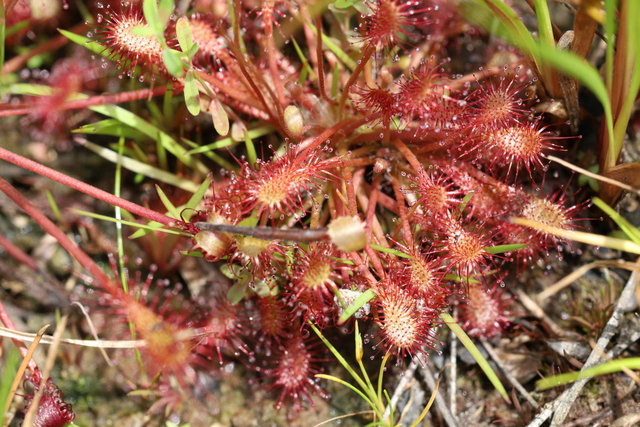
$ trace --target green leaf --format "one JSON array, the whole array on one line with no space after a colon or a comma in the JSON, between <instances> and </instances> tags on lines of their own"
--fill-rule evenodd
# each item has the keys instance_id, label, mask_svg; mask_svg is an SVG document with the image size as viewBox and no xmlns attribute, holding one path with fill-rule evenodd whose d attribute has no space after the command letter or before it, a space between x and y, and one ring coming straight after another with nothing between
<instances>
[{"instance_id":1,"label":"green leaf","mask_svg":"<svg viewBox=\"0 0 640 427\"><path fill-rule=\"evenodd\" d=\"M192 60L199 48L198 43L195 43L195 41L187 53L186 51L186 53L190 60Z\"/></svg>"},{"instance_id":2,"label":"green leaf","mask_svg":"<svg viewBox=\"0 0 640 427\"><path fill-rule=\"evenodd\" d=\"M156 36L156 32L151 27L142 25L137 25L136 26L132 26L129 30L132 35L140 37L147 37L151 38Z\"/></svg>"},{"instance_id":3,"label":"green leaf","mask_svg":"<svg viewBox=\"0 0 640 427\"><path fill-rule=\"evenodd\" d=\"M174 10L174 0L159 0L158 13L159 21L160 23L162 32L163 32Z\"/></svg>"},{"instance_id":4,"label":"green leaf","mask_svg":"<svg viewBox=\"0 0 640 427\"><path fill-rule=\"evenodd\" d=\"M160 21L158 11L158 6L155 0L143 0L143 10L144 16L149 26L154 32L156 34L164 32L164 25Z\"/></svg>"},{"instance_id":5,"label":"green leaf","mask_svg":"<svg viewBox=\"0 0 640 427\"><path fill-rule=\"evenodd\" d=\"M168 48L164 48L162 53L163 57L163 61L168 72L174 77L180 78L184 75L185 67L185 63L182 59L186 59L186 55L176 50Z\"/></svg>"},{"instance_id":6,"label":"green leaf","mask_svg":"<svg viewBox=\"0 0 640 427\"><path fill-rule=\"evenodd\" d=\"M230 125L228 117L221 103L216 99L212 99L208 111L211 115L213 120L214 127L218 133L222 136L226 136L228 134Z\"/></svg>"},{"instance_id":7,"label":"green leaf","mask_svg":"<svg viewBox=\"0 0 640 427\"><path fill-rule=\"evenodd\" d=\"M193 46L193 42L192 35L190 27L189 22L184 16L178 19L176 26L176 34L179 42L180 48L188 55L190 62L193 56L191 52Z\"/></svg>"},{"instance_id":8,"label":"green leaf","mask_svg":"<svg viewBox=\"0 0 640 427\"><path fill-rule=\"evenodd\" d=\"M474 279L470 277L465 277L463 278L459 276L454 274L449 273L444 276L444 280L449 280L458 282L471 283L475 284L480 283L477 279Z\"/></svg>"},{"instance_id":9,"label":"green leaf","mask_svg":"<svg viewBox=\"0 0 640 427\"><path fill-rule=\"evenodd\" d=\"M356 3L356 0L335 0L337 1L333 4L339 9L346 9L352 6Z\"/></svg>"},{"instance_id":10,"label":"green leaf","mask_svg":"<svg viewBox=\"0 0 640 427\"><path fill-rule=\"evenodd\" d=\"M187 73L185 79L184 93L185 101L188 110L193 116L197 116L200 112L200 108L199 93L193 71L189 70Z\"/></svg>"},{"instance_id":11,"label":"green leaf","mask_svg":"<svg viewBox=\"0 0 640 427\"><path fill-rule=\"evenodd\" d=\"M448 313L443 312L439 316L464 345L490 380L494 387L502 396L506 402L510 402L507 392L496 374L486 360L482 355L479 350L468 336Z\"/></svg>"},{"instance_id":12,"label":"green leaf","mask_svg":"<svg viewBox=\"0 0 640 427\"><path fill-rule=\"evenodd\" d=\"M555 49L556 47L556 43L553 34L552 25L547 0L534 0L535 4L535 12L538 23L538 29L540 44ZM543 75L548 78L552 75L548 69ZM551 82L545 82L548 84Z\"/></svg>"},{"instance_id":13,"label":"green leaf","mask_svg":"<svg viewBox=\"0 0 640 427\"><path fill-rule=\"evenodd\" d=\"M187 256L191 256L196 257L203 258L203 254L199 251L180 251L181 254Z\"/></svg>"},{"instance_id":14,"label":"green leaf","mask_svg":"<svg viewBox=\"0 0 640 427\"><path fill-rule=\"evenodd\" d=\"M327 380L332 381L345 386L349 388L358 394L364 400L375 410L377 409L374 403L361 391L354 386L347 382L337 377L331 375L323 374L316 374L314 377Z\"/></svg>"},{"instance_id":15,"label":"green leaf","mask_svg":"<svg viewBox=\"0 0 640 427\"><path fill-rule=\"evenodd\" d=\"M249 280L245 279L237 281L229 290L227 294L227 299L234 305L239 303L247 292Z\"/></svg>"}]
</instances>

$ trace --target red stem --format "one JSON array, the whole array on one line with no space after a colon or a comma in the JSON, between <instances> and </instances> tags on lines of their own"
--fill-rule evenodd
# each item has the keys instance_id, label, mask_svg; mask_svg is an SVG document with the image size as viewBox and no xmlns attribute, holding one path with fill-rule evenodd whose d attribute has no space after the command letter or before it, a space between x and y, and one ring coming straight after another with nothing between
<instances>
[{"instance_id":1,"label":"red stem","mask_svg":"<svg viewBox=\"0 0 640 427\"><path fill-rule=\"evenodd\" d=\"M267 56L271 75L278 99L273 101L279 102L281 106L288 105L283 92L281 80L279 74L275 52L276 49L273 34L273 15L265 24L265 29L267 48ZM274 1L270 2L271 12L271 16L273 13Z\"/></svg>"},{"instance_id":2,"label":"red stem","mask_svg":"<svg viewBox=\"0 0 640 427\"><path fill-rule=\"evenodd\" d=\"M27 63L32 58L43 53L51 53L55 50L65 45L70 41L66 36L60 34L39 45L22 55L17 56L5 62L2 69L2 75L6 75L17 71ZM77 34L86 33L88 27L84 22L69 29L68 31ZM11 11L7 8L5 11L5 17ZM12 3L17 3L17 0Z\"/></svg>"},{"instance_id":3,"label":"red stem","mask_svg":"<svg viewBox=\"0 0 640 427\"><path fill-rule=\"evenodd\" d=\"M0 246L4 247L7 253L17 261L20 263L25 265L35 272L39 272L39 268L33 258L19 248L2 234L0 232Z\"/></svg>"},{"instance_id":4,"label":"red stem","mask_svg":"<svg viewBox=\"0 0 640 427\"><path fill-rule=\"evenodd\" d=\"M12 200L40 225L44 230L55 238L65 250L67 250L80 264L89 271L94 278L99 282L103 289L114 296L118 296L122 295L122 290L113 284L109 278L86 253L79 248L50 220L11 185L6 181L0 177L0 190L4 193Z\"/></svg>"},{"instance_id":5,"label":"red stem","mask_svg":"<svg viewBox=\"0 0 640 427\"><path fill-rule=\"evenodd\" d=\"M378 196L378 190L380 186L382 177L382 173L377 173L374 177L371 187L371 191L369 197L367 210L366 215L366 228L368 232L370 242L371 238L373 224L373 220L375 216L375 212L377 204Z\"/></svg>"},{"instance_id":6,"label":"red stem","mask_svg":"<svg viewBox=\"0 0 640 427\"><path fill-rule=\"evenodd\" d=\"M359 75L362 71L372 55L375 51L375 47L370 45L366 45L363 51L362 56L355 69L353 73L343 88L342 93L339 104L339 110L338 117L342 118L343 116L344 109L349 92L350 88L355 82Z\"/></svg>"},{"instance_id":7,"label":"red stem","mask_svg":"<svg viewBox=\"0 0 640 427\"><path fill-rule=\"evenodd\" d=\"M56 111L61 111L75 109L85 108L89 106L122 103L162 95L167 91L167 86L161 86L152 90L147 88L128 92L112 94L92 96L88 98L69 101L56 108ZM22 104L5 109L0 109L0 117L7 116L11 116L29 114L39 107L35 105L25 106L24 102ZM174 88L174 93L179 93L183 88L181 85Z\"/></svg>"},{"instance_id":8,"label":"red stem","mask_svg":"<svg viewBox=\"0 0 640 427\"><path fill-rule=\"evenodd\" d=\"M264 102L262 106L254 99L247 96L247 94L236 89L230 85L226 84L207 73L201 70L195 69L195 73L206 82L226 95L240 102L264 112L272 118L272 115Z\"/></svg>"},{"instance_id":9,"label":"red stem","mask_svg":"<svg viewBox=\"0 0 640 427\"><path fill-rule=\"evenodd\" d=\"M304 141L301 146L302 150L306 150L310 152L318 147L336 133L341 130L346 134L348 134L353 130L369 121L365 118L350 118L341 121L330 128L327 129L318 135L314 136L310 142Z\"/></svg>"},{"instance_id":10,"label":"red stem","mask_svg":"<svg viewBox=\"0 0 640 427\"><path fill-rule=\"evenodd\" d=\"M146 208L118 197L73 178L18 155L0 147L0 158L21 167L58 182L64 185L82 192L110 204L121 208L152 221L155 221L166 226L175 227L178 221L165 215Z\"/></svg>"},{"instance_id":11,"label":"red stem","mask_svg":"<svg viewBox=\"0 0 640 427\"><path fill-rule=\"evenodd\" d=\"M403 230L405 234L405 240L409 247L413 247L414 243L408 217L408 209L407 209L404 196L400 188L399 178L394 174L392 174L391 177L393 187L397 203L399 213L401 218Z\"/></svg>"},{"instance_id":12,"label":"red stem","mask_svg":"<svg viewBox=\"0 0 640 427\"><path fill-rule=\"evenodd\" d=\"M322 49L322 16L318 15L316 19L316 28L317 32L316 41L316 54L318 81L318 85L320 96L328 102L332 104L336 102L329 97L326 92L325 85L324 69Z\"/></svg>"},{"instance_id":13,"label":"red stem","mask_svg":"<svg viewBox=\"0 0 640 427\"><path fill-rule=\"evenodd\" d=\"M397 139L390 140L394 146L400 151L415 171L415 172L419 174L424 171L424 166L420 162L414 154L401 140Z\"/></svg>"}]
</instances>

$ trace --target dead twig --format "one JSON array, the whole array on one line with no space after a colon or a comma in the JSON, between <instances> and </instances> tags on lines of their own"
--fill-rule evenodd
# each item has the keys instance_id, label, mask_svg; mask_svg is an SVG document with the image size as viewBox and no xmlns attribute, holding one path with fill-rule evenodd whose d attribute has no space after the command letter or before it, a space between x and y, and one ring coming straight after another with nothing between
<instances>
[{"instance_id":1,"label":"dead twig","mask_svg":"<svg viewBox=\"0 0 640 427\"><path fill-rule=\"evenodd\" d=\"M539 405L516 378L511 374L497 354L492 346L485 340L481 338L481 342L487 352L502 371L505 376L509 381L515 388L527 401L534 409L537 409Z\"/></svg>"},{"instance_id":2,"label":"dead twig","mask_svg":"<svg viewBox=\"0 0 640 427\"><path fill-rule=\"evenodd\" d=\"M583 366L582 371L593 367L601 363L604 350L619 327L624 308L630 299L634 297L635 290L639 277L639 270L636 269L625 286L610 318L597 342L596 346ZM542 411L527 427L539 427L553 414L555 414L551 422L552 427L561 425L567 416L572 405L584 386L591 377L580 379L573 384L571 388L562 393L558 398L544 406ZM636 265L640 268L640 258Z\"/></svg>"},{"instance_id":3,"label":"dead twig","mask_svg":"<svg viewBox=\"0 0 640 427\"><path fill-rule=\"evenodd\" d=\"M459 427L455 417L450 410L445 399L439 391L436 386L437 385L434 373L429 364L420 364L426 382L432 393L435 393L435 398L436 404L442 416L449 427Z\"/></svg>"}]
</instances>

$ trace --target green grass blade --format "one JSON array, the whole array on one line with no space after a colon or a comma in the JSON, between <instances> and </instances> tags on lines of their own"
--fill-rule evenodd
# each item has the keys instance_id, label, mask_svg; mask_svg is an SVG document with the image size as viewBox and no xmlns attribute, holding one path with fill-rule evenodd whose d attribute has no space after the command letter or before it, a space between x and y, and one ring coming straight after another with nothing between
<instances>
[{"instance_id":1,"label":"green grass blade","mask_svg":"<svg viewBox=\"0 0 640 427\"><path fill-rule=\"evenodd\" d=\"M369 289L356 298L350 306L348 306L338 320L338 324L342 324L348 320L354 314L367 303L371 300L377 296L373 290Z\"/></svg>"},{"instance_id":2,"label":"green grass blade","mask_svg":"<svg viewBox=\"0 0 640 427\"><path fill-rule=\"evenodd\" d=\"M99 146L88 141L83 141L82 144L92 151L104 158L116 164L120 164L127 169L137 173L140 173L148 177L174 186L190 192L194 193L198 190L198 186L193 182L181 178L175 175L152 166L124 156L120 156L115 152L107 148Z\"/></svg>"},{"instance_id":3,"label":"green grass blade","mask_svg":"<svg viewBox=\"0 0 640 427\"><path fill-rule=\"evenodd\" d=\"M133 221L123 220L119 220L115 218L86 211L74 209L69 209L73 212L82 215L91 217L97 219L110 222L120 222L121 224L142 229L163 232L169 234L191 237L191 234L185 233L175 230L165 228L161 228L164 227L158 223L154 227L153 222L146 224L141 224Z\"/></svg>"},{"instance_id":4,"label":"green grass blade","mask_svg":"<svg viewBox=\"0 0 640 427\"><path fill-rule=\"evenodd\" d=\"M601 246L640 255L640 245L632 241L625 239L620 239L592 233L562 229L554 227L550 227L540 223L526 219L517 217L513 217L509 219L511 223L544 231L553 235L575 241L595 246Z\"/></svg>"},{"instance_id":5,"label":"green grass blade","mask_svg":"<svg viewBox=\"0 0 640 427\"><path fill-rule=\"evenodd\" d=\"M61 213L51 193L48 189L45 189L46 195L55 218L60 223L62 222L62 218Z\"/></svg>"},{"instance_id":6,"label":"green grass blade","mask_svg":"<svg viewBox=\"0 0 640 427\"><path fill-rule=\"evenodd\" d=\"M602 105L605 113L606 124L609 132L609 147L607 164L616 165L617 154L613 159L614 133L613 118L611 108L611 104L605 84L601 78L599 72L590 64L584 59L569 51L560 51L556 49L537 44L536 49L542 61L552 65L564 73L572 77L577 79L593 93Z\"/></svg>"},{"instance_id":7,"label":"green grass blade","mask_svg":"<svg viewBox=\"0 0 640 427\"><path fill-rule=\"evenodd\" d=\"M17 372L22 359L19 351L12 346L5 355L5 359L1 366L2 368L2 373L0 376L0 426L4 426L4 408L5 408L13 380Z\"/></svg>"},{"instance_id":8,"label":"green grass blade","mask_svg":"<svg viewBox=\"0 0 640 427\"><path fill-rule=\"evenodd\" d=\"M51 96L53 93L53 88L49 86L43 85L34 84L26 83L14 83L2 89L7 93L18 95L37 96Z\"/></svg>"},{"instance_id":9,"label":"green grass blade","mask_svg":"<svg viewBox=\"0 0 640 427\"><path fill-rule=\"evenodd\" d=\"M5 56L5 48L6 26L5 12L4 5L4 1L0 6L0 76L2 73L2 69L4 64Z\"/></svg>"},{"instance_id":10,"label":"green grass blade","mask_svg":"<svg viewBox=\"0 0 640 427\"><path fill-rule=\"evenodd\" d=\"M110 53L105 47L94 41L84 36L73 33L62 29L58 29L59 32L73 42L88 49L92 52L109 58Z\"/></svg>"},{"instance_id":11,"label":"green grass blade","mask_svg":"<svg viewBox=\"0 0 640 427\"><path fill-rule=\"evenodd\" d=\"M183 163L201 173L206 174L209 172L205 165L189 156L184 148L176 141L167 134L151 124L126 109L113 105L101 105L88 107L93 111L113 118L143 133L155 141L159 142L164 148L175 156Z\"/></svg>"},{"instance_id":12,"label":"green grass blade","mask_svg":"<svg viewBox=\"0 0 640 427\"><path fill-rule=\"evenodd\" d=\"M605 32L607 41L605 54L606 82L606 87L610 98L611 97L613 84L614 52L615 48L613 40L617 29L616 26L616 10L617 0L604 0L605 14Z\"/></svg>"},{"instance_id":13,"label":"green grass blade","mask_svg":"<svg viewBox=\"0 0 640 427\"><path fill-rule=\"evenodd\" d=\"M10 27L5 29L5 39L10 37L18 33L29 26L30 22L27 18L24 20L20 21Z\"/></svg>"},{"instance_id":14,"label":"green grass blade","mask_svg":"<svg viewBox=\"0 0 640 427\"><path fill-rule=\"evenodd\" d=\"M494 387L501 395L505 401L510 403L510 400L506 391L496 374L470 338L454 320L448 313L443 312L439 315L445 323L458 338L471 354L492 383Z\"/></svg>"},{"instance_id":15,"label":"green grass blade","mask_svg":"<svg viewBox=\"0 0 640 427\"><path fill-rule=\"evenodd\" d=\"M313 324L309 323L310 326L316 334L323 342L340 363L349 373L356 381L359 385L363 391L367 392L371 399L375 399L375 393L369 394L373 391L367 389L367 386L362 378L358 375L344 358L338 351L323 335Z\"/></svg>"},{"instance_id":16,"label":"green grass blade","mask_svg":"<svg viewBox=\"0 0 640 427\"><path fill-rule=\"evenodd\" d=\"M125 293L128 293L127 275L125 271L124 252L124 246L122 234L122 222L116 222L116 238L118 262L122 286ZM121 164L116 164L116 169L114 183L114 194L117 198L121 196L122 168ZM123 156L125 138L121 137L118 143L118 155ZM122 210L119 206L115 206L115 220L122 220Z\"/></svg>"},{"instance_id":17,"label":"green grass blade","mask_svg":"<svg viewBox=\"0 0 640 427\"><path fill-rule=\"evenodd\" d=\"M547 0L534 0L536 17L538 22L538 28L540 44L546 46L551 49L555 49L556 45L553 33L551 20L547 3ZM543 77L552 78L552 71L548 69L548 65L543 64ZM550 85L551 81L546 83Z\"/></svg>"},{"instance_id":18,"label":"green grass blade","mask_svg":"<svg viewBox=\"0 0 640 427\"><path fill-rule=\"evenodd\" d=\"M621 216L607 204L597 197L594 197L592 200L594 204L602 210L613 219L629 239L638 244L640 244L640 230L634 226Z\"/></svg>"},{"instance_id":19,"label":"green grass blade","mask_svg":"<svg viewBox=\"0 0 640 427\"><path fill-rule=\"evenodd\" d=\"M358 394L364 400L370 405L373 410L377 412L377 408L365 394L354 386L347 382L337 377L331 375L321 374L316 374L314 377L327 380L332 381L345 386L349 388ZM378 414L379 418L382 414Z\"/></svg>"},{"instance_id":20,"label":"green grass blade","mask_svg":"<svg viewBox=\"0 0 640 427\"><path fill-rule=\"evenodd\" d=\"M230 137L221 139L213 143L202 146L198 146L195 148L187 152L188 155L193 154L205 153L209 151L230 146L239 143ZM248 131L249 137L252 139L258 138L273 132L275 129L272 125L267 125Z\"/></svg>"},{"instance_id":21,"label":"green grass blade","mask_svg":"<svg viewBox=\"0 0 640 427\"><path fill-rule=\"evenodd\" d=\"M640 369L640 358L636 357L637 358L631 358L609 361L595 367L584 370L579 372L567 373L554 376L543 379L536 382L536 388L540 390L545 390L560 385L568 384L584 378L590 378L596 376L608 374L621 371L625 368L632 370L636 370Z\"/></svg>"},{"instance_id":22,"label":"green grass blade","mask_svg":"<svg viewBox=\"0 0 640 427\"><path fill-rule=\"evenodd\" d=\"M535 54L532 50L534 39L524 24L518 16L510 7L500 0L473 0L473 2L480 5L485 8L489 9L498 19L509 36L511 42L517 45L529 61L534 65L538 64Z\"/></svg>"},{"instance_id":23,"label":"green grass blade","mask_svg":"<svg viewBox=\"0 0 640 427\"><path fill-rule=\"evenodd\" d=\"M93 135L104 135L122 137L126 139L139 141L147 137L141 132L128 126L123 126L121 122L115 119L106 119L101 121L81 126L77 129L73 130L72 133L79 133Z\"/></svg>"},{"instance_id":24,"label":"green grass blade","mask_svg":"<svg viewBox=\"0 0 640 427\"><path fill-rule=\"evenodd\" d=\"M189 200L184 206L184 209L181 213L182 217L185 221L189 220L194 210L198 205L203 198L207 190L210 186L213 179L213 175L209 174Z\"/></svg>"},{"instance_id":25,"label":"green grass blade","mask_svg":"<svg viewBox=\"0 0 640 427\"><path fill-rule=\"evenodd\" d=\"M383 385L383 381L384 373L386 369L385 367L392 353L388 351L385 355L381 364L378 376L377 393L379 403L382 403ZM390 401L387 394L387 401L390 402ZM364 368L361 363L362 368L364 372ZM385 395L387 390L384 390ZM390 410L391 413L391 407Z\"/></svg>"},{"instance_id":26,"label":"green grass blade","mask_svg":"<svg viewBox=\"0 0 640 427\"><path fill-rule=\"evenodd\" d=\"M507 245L502 245L483 247L484 251L490 254L499 254L521 249L528 247L526 244L509 244Z\"/></svg>"},{"instance_id":27,"label":"green grass blade","mask_svg":"<svg viewBox=\"0 0 640 427\"><path fill-rule=\"evenodd\" d=\"M464 279L459 276L454 274L449 273L444 276L444 280L449 280L457 282L461 282L475 284L479 283L481 282L476 279L475 279L468 277L464 278ZM485 275L489 275L486 272Z\"/></svg>"},{"instance_id":28,"label":"green grass blade","mask_svg":"<svg viewBox=\"0 0 640 427\"><path fill-rule=\"evenodd\" d=\"M332 85L331 94L334 99L337 97L338 90L339 74L339 68L337 62L334 67Z\"/></svg>"},{"instance_id":29,"label":"green grass blade","mask_svg":"<svg viewBox=\"0 0 640 427\"><path fill-rule=\"evenodd\" d=\"M626 52L617 51L617 55L624 54L627 68L624 72L625 75L632 75L631 80L625 94L621 94L623 99L622 105L616 118L616 122L614 126L614 147L613 147L615 158L617 159L622 148L629 122L640 86L640 74L638 71L638 61L640 61L640 29L637 24L637 20L640 15L640 2L636 1L629 1L627 4L627 12L625 17L620 17L630 21L626 23L627 32L626 37Z\"/></svg>"},{"instance_id":30,"label":"green grass blade","mask_svg":"<svg viewBox=\"0 0 640 427\"><path fill-rule=\"evenodd\" d=\"M303 68L306 73L311 76L313 80L316 80L317 78L314 71L313 70L309 65L309 63L297 42L294 37L291 37L291 40L302 64L303 64ZM305 82L303 81L299 83L303 84Z\"/></svg>"},{"instance_id":31,"label":"green grass blade","mask_svg":"<svg viewBox=\"0 0 640 427\"><path fill-rule=\"evenodd\" d=\"M298 83L303 87L305 87L308 75L308 70L309 66L308 65L308 61L305 59L302 64L302 68L300 74L300 78L299 76Z\"/></svg>"},{"instance_id":32,"label":"green grass blade","mask_svg":"<svg viewBox=\"0 0 640 427\"><path fill-rule=\"evenodd\" d=\"M354 71L357 65L355 61L335 43L328 37L323 33L322 36L322 41L325 46L330 50L352 71ZM316 36L318 35L316 27L310 23L306 23L309 27Z\"/></svg>"},{"instance_id":33,"label":"green grass blade","mask_svg":"<svg viewBox=\"0 0 640 427\"><path fill-rule=\"evenodd\" d=\"M238 168L219 155L211 151L206 151L202 153L202 154L209 158L219 165L220 167L229 171L235 170ZM192 147L200 147L200 145L194 142L188 140L184 138L180 139L186 144Z\"/></svg>"},{"instance_id":34,"label":"green grass blade","mask_svg":"<svg viewBox=\"0 0 640 427\"><path fill-rule=\"evenodd\" d=\"M394 255L403 258L411 258L411 256L397 250L378 245L374 244L371 244L370 247L375 250L377 251L386 253Z\"/></svg>"},{"instance_id":35,"label":"green grass blade","mask_svg":"<svg viewBox=\"0 0 640 427\"><path fill-rule=\"evenodd\" d=\"M171 216L176 219L180 219L179 212L160 187L156 184L156 190L158 194L160 199L170 215L168 216Z\"/></svg>"},{"instance_id":36,"label":"green grass blade","mask_svg":"<svg viewBox=\"0 0 640 427\"><path fill-rule=\"evenodd\" d=\"M243 126L243 132L246 150L247 150L247 154L248 160L250 165L255 166L257 161L257 155L254 143L247 130Z\"/></svg>"}]
</instances>

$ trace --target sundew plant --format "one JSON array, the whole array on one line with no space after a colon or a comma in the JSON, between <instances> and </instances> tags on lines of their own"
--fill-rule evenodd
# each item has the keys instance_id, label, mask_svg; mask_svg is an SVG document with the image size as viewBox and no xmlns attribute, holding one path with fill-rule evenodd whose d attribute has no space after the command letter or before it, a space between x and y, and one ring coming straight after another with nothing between
<instances>
[{"instance_id":1,"label":"sundew plant","mask_svg":"<svg viewBox=\"0 0 640 427\"><path fill-rule=\"evenodd\" d=\"M568 321L558 327L528 295L550 285L552 274L572 271L587 251L581 242L637 251L637 229L611 210L626 192L640 186L632 144L639 127L635 108L640 80L636 62L640 54L640 7L634 0L558 2L551 13L546 1L450 0L294 1L222 0L66 1L4 0L0 16L0 124L6 137L1 145L0 269L6 298L0 299L2 334L22 355L21 367L5 344L2 370L13 386L0 386L6 416L36 426L99 425L86 398L87 359L119 378L110 384L158 425L272 423L311 425L309 415L330 406L321 419L345 412L331 395L344 392L363 399L343 421L355 425L452 425L512 422L527 425L541 405L557 395L531 392L533 375L518 377L494 353L513 354L518 342L535 356L533 370L544 376L581 369L581 357L547 349L548 339L584 340L603 331L619 295L614 288L594 310L582 291L577 303L545 308ZM447 379L402 404L392 391L419 368L425 378L446 370ZM275 422L253 407L234 420L224 410L232 390L243 390L250 405L275 406ZM609 225L589 203L596 191L599 205L620 224L627 237L596 241L588 229ZM479 413L456 402L456 375L466 378L465 391L491 402ZM45 316L36 329L26 329L25 312ZM458 338L473 355L456 363ZM636 268L623 259L589 266ZM56 323L55 332L34 334L46 323ZM569 163L577 164L585 174L573 179ZM33 232L42 236L37 244L25 242ZM413 420L409 408L412 402L420 407ZM63 260L54 269L51 252Z\"/></svg>"}]
</instances>

